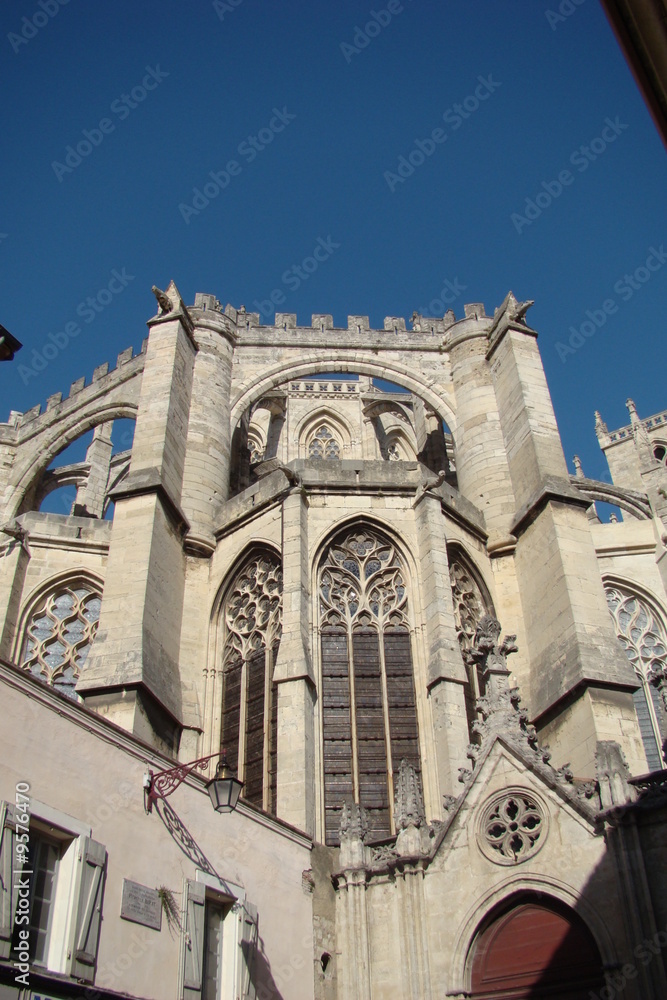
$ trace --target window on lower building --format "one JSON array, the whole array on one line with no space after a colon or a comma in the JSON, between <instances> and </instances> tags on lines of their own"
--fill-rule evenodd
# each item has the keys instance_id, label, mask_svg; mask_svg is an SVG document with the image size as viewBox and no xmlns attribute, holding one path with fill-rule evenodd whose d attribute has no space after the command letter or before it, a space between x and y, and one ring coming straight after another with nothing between
<instances>
[{"instance_id":1,"label":"window on lower building","mask_svg":"<svg viewBox=\"0 0 667 1000\"><path fill-rule=\"evenodd\" d=\"M255 996L253 977L258 926L257 911L249 903L229 896L231 885L213 876L203 875L205 881L187 880L185 884L185 909L182 923L183 977L182 1000L233 1000L237 997Z\"/></svg>"},{"instance_id":2,"label":"window on lower building","mask_svg":"<svg viewBox=\"0 0 667 1000\"><path fill-rule=\"evenodd\" d=\"M403 758L420 770L419 736L411 650L406 573L394 543L372 528L358 527L338 536L325 551L319 571L319 611L321 634L323 743L326 844L338 844L341 808L344 802L359 802L369 813L369 833L372 840L387 837L395 832L393 817L394 779Z\"/></svg>"},{"instance_id":3,"label":"window on lower building","mask_svg":"<svg viewBox=\"0 0 667 1000\"><path fill-rule=\"evenodd\" d=\"M261 552L252 555L232 582L223 605L223 691L221 747L226 752L229 763L237 768L239 777L244 783L242 794L246 800L270 812L275 812L276 805L277 753L277 691L272 679L281 633L282 570L278 559L273 553Z\"/></svg>"},{"instance_id":4,"label":"window on lower building","mask_svg":"<svg viewBox=\"0 0 667 1000\"><path fill-rule=\"evenodd\" d=\"M643 744L650 770L660 770L662 766L662 742L665 737L663 713L658 692L650 682L651 673L667 669L667 628L658 613L644 600L630 590L619 585L607 583L605 589L609 609L615 628L617 637L634 668L640 686L633 694Z\"/></svg>"},{"instance_id":5,"label":"window on lower building","mask_svg":"<svg viewBox=\"0 0 667 1000\"><path fill-rule=\"evenodd\" d=\"M14 804L0 803L0 959L9 959L16 955L22 931L28 930L29 964L88 983L94 981L98 941L101 919L106 852L104 847L87 836L76 834L22 812ZM28 847L25 864L20 866L19 859L24 856L23 845Z\"/></svg>"},{"instance_id":6,"label":"window on lower building","mask_svg":"<svg viewBox=\"0 0 667 1000\"><path fill-rule=\"evenodd\" d=\"M101 608L101 593L86 581L79 580L61 584L47 593L32 611L25 628L22 647L19 661L21 666L70 697L75 697L75 685L84 668L89 651L97 629Z\"/></svg>"}]
</instances>

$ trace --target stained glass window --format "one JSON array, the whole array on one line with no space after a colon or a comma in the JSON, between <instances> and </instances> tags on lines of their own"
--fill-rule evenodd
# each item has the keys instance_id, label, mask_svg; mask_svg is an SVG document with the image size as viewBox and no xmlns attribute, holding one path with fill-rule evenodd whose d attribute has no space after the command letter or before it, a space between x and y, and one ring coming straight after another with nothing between
<instances>
[{"instance_id":1,"label":"stained glass window","mask_svg":"<svg viewBox=\"0 0 667 1000\"><path fill-rule=\"evenodd\" d=\"M71 697L75 697L75 685L83 669L97 629L101 607L101 595L86 583L81 582L62 586L52 591L40 602L27 624L20 661L22 667Z\"/></svg>"}]
</instances>

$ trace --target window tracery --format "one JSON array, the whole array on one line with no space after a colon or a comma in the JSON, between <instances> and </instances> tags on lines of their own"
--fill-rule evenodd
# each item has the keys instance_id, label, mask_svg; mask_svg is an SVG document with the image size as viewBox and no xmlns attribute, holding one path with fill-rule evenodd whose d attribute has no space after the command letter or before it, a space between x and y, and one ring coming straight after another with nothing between
<instances>
[{"instance_id":1,"label":"window tracery","mask_svg":"<svg viewBox=\"0 0 667 1000\"><path fill-rule=\"evenodd\" d=\"M492 798L481 814L478 832L478 842L483 853L493 862L502 865L516 864L528 859L542 847L548 830L546 814L537 799L522 789L516 789L508 793L507 789Z\"/></svg>"},{"instance_id":2,"label":"window tracery","mask_svg":"<svg viewBox=\"0 0 667 1000\"><path fill-rule=\"evenodd\" d=\"M463 556L457 549L449 549L448 553L456 633L462 651L473 649L475 633L479 622L485 614L495 614L490 598L481 588ZM466 712L470 729L477 718L476 702L483 692L480 690L479 677L474 663L467 663L468 682L465 688Z\"/></svg>"},{"instance_id":3,"label":"window tracery","mask_svg":"<svg viewBox=\"0 0 667 1000\"><path fill-rule=\"evenodd\" d=\"M357 802L368 810L370 840L389 836L393 831L394 776L403 757L419 771L420 761L417 716L408 615L408 601L405 572L395 545L374 529L357 527L338 536L324 554L319 573L319 602L322 660L322 702L326 843L338 843L339 817L344 803Z\"/></svg>"},{"instance_id":4,"label":"window tracery","mask_svg":"<svg viewBox=\"0 0 667 1000\"><path fill-rule=\"evenodd\" d=\"M658 693L650 683L650 675L667 668L667 631L663 623L647 602L628 589L614 584L605 584L605 590L609 609L615 628L617 637L633 666L641 686L633 695L648 764L652 770L662 768L661 746L664 736L662 729L662 715Z\"/></svg>"},{"instance_id":5,"label":"window tracery","mask_svg":"<svg viewBox=\"0 0 667 1000\"><path fill-rule=\"evenodd\" d=\"M47 594L33 611L26 627L20 662L22 667L70 697L75 697L75 685L81 674L97 629L101 607L101 595L85 582L75 582L68 584L62 584Z\"/></svg>"},{"instance_id":6,"label":"window tracery","mask_svg":"<svg viewBox=\"0 0 667 1000\"><path fill-rule=\"evenodd\" d=\"M264 459L265 448L262 442L257 438L253 436L248 436L248 446L251 465L257 464L263 461Z\"/></svg>"},{"instance_id":7,"label":"window tracery","mask_svg":"<svg viewBox=\"0 0 667 1000\"><path fill-rule=\"evenodd\" d=\"M310 439L308 447L308 457L312 459L339 460L341 456L341 451L340 444L326 423L322 423L315 431Z\"/></svg>"},{"instance_id":8,"label":"window tracery","mask_svg":"<svg viewBox=\"0 0 667 1000\"><path fill-rule=\"evenodd\" d=\"M223 658L223 710L221 746L226 750L230 763L236 763L240 779L244 782L243 797L268 811L275 811L276 784L277 700L272 675L281 635L282 570L278 558L270 552L254 553L246 562L229 589L223 608L224 637Z\"/></svg>"}]
</instances>

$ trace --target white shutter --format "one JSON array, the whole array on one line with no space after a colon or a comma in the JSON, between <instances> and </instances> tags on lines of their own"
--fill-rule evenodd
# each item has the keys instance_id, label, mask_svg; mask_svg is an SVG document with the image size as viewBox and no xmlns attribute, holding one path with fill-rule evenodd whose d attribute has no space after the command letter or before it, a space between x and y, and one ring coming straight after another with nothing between
<instances>
[{"instance_id":1,"label":"white shutter","mask_svg":"<svg viewBox=\"0 0 667 1000\"><path fill-rule=\"evenodd\" d=\"M0 805L0 959L9 959L11 951L11 940L18 895L14 884L15 862L15 807L3 801Z\"/></svg>"},{"instance_id":2,"label":"white shutter","mask_svg":"<svg viewBox=\"0 0 667 1000\"><path fill-rule=\"evenodd\" d=\"M184 933L184 969L183 1000L201 1000L203 981L204 939L205 921L205 906L206 892L205 885L188 879L186 886Z\"/></svg>"},{"instance_id":3,"label":"white shutter","mask_svg":"<svg viewBox=\"0 0 667 1000\"><path fill-rule=\"evenodd\" d=\"M253 977L253 973L258 935L258 912L254 905L246 901L242 905L240 916L241 923L240 934L240 944L242 955L240 966L240 994L241 1000L254 1000L256 993Z\"/></svg>"},{"instance_id":4,"label":"white shutter","mask_svg":"<svg viewBox=\"0 0 667 1000\"><path fill-rule=\"evenodd\" d=\"M107 854L104 846L85 836L80 845L79 862L81 868L78 898L75 913L75 939L71 972L72 976L85 982L94 982L94 976L101 917L105 862Z\"/></svg>"}]
</instances>

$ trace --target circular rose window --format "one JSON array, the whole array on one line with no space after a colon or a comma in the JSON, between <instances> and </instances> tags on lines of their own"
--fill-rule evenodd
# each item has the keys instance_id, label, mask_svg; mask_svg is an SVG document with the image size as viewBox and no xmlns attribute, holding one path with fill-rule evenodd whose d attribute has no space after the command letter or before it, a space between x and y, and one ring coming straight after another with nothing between
<instances>
[{"instance_id":1,"label":"circular rose window","mask_svg":"<svg viewBox=\"0 0 667 1000\"><path fill-rule=\"evenodd\" d=\"M500 865L513 865L528 859L537 853L545 841L548 830L547 812L532 794L523 789L510 789L493 796L483 809L478 827L478 844L488 859Z\"/></svg>"}]
</instances>

